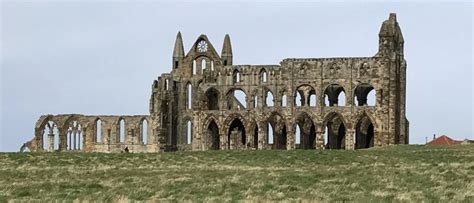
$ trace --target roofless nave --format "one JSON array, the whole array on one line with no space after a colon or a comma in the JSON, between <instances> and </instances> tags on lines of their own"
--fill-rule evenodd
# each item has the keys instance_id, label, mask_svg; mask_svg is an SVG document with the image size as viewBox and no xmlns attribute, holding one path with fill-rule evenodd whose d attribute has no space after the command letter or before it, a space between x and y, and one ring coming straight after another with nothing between
<instances>
[{"instance_id":1,"label":"roofless nave","mask_svg":"<svg viewBox=\"0 0 474 203\"><path fill-rule=\"evenodd\" d=\"M200 36L186 54L184 50L181 34L177 35L173 55L171 72L163 74L153 81L149 107L150 115L86 115L78 114L42 115L36 123L34 138L23 146L33 151L61 151L78 150L90 152L119 152L126 149L132 152L154 152L172 150L265 149L354 149L408 143L408 121L405 116L406 64L403 51L404 41L395 14L390 14L389 19L384 21L379 32L379 48L374 57L322 58L286 58L277 65L234 65L230 37L226 34L220 56L205 34ZM368 102L369 95L375 93L375 103Z\"/></svg>"}]
</instances>

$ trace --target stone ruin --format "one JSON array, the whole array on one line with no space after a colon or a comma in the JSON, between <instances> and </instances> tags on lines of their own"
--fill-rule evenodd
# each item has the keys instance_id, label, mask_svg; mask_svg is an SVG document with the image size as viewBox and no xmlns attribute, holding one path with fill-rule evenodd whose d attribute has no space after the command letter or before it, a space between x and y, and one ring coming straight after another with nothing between
<instances>
[{"instance_id":1,"label":"stone ruin","mask_svg":"<svg viewBox=\"0 0 474 203\"><path fill-rule=\"evenodd\" d=\"M200 35L186 54L184 50L181 34L177 34L172 60L172 71L159 76L151 85L151 95L149 103L149 115L88 115L76 114L42 115L36 123L34 137L21 148L33 151L74 151L97 152L122 152L126 149L131 152L152 152L182 150L267 149L356 149L397 144L407 144L409 136L409 123L405 116L406 86L406 62L404 58L404 40L395 14L390 14L389 18L383 22L379 34L379 50L373 57L310 58L284 58L279 65L234 65L230 37L226 34L220 56L206 35Z\"/></svg>"}]
</instances>

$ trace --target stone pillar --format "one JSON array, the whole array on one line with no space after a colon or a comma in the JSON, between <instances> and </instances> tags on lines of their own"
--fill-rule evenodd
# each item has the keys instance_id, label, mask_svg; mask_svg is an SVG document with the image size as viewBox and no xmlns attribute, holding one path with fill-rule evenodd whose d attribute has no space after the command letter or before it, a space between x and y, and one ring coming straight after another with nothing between
<instances>
[{"instance_id":1,"label":"stone pillar","mask_svg":"<svg viewBox=\"0 0 474 203\"><path fill-rule=\"evenodd\" d=\"M220 141L220 149L223 150L228 149L228 147L226 146L228 146L227 142L228 142L226 133L221 131L219 131L220 137L219 135Z\"/></svg>"},{"instance_id":2,"label":"stone pillar","mask_svg":"<svg viewBox=\"0 0 474 203\"><path fill-rule=\"evenodd\" d=\"M350 150L356 149L355 148L355 131L352 129L347 129L345 139L345 149Z\"/></svg>"},{"instance_id":3,"label":"stone pillar","mask_svg":"<svg viewBox=\"0 0 474 203\"><path fill-rule=\"evenodd\" d=\"M76 135L76 131L74 131L72 132L73 136L73 148L71 149L76 150L76 138L77 140Z\"/></svg>"},{"instance_id":4,"label":"stone pillar","mask_svg":"<svg viewBox=\"0 0 474 203\"><path fill-rule=\"evenodd\" d=\"M258 149L266 149L267 144L265 143L267 143L266 138L267 140L267 130L268 126L266 126L262 125L262 127L258 129Z\"/></svg>"},{"instance_id":5,"label":"stone pillar","mask_svg":"<svg viewBox=\"0 0 474 203\"><path fill-rule=\"evenodd\" d=\"M71 132L67 132L67 134L66 135L69 141L69 142L66 148L68 149L66 150L71 150L72 148L72 133Z\"/></svg>"},{"instance_id":6,"label":"stone pillar","mask_svg":"<svg viewBox=\"0 0 474 203\"><path fill-rule=\"evenodd\" d=\"M291 129L287 130L287 150L294 150L295 148L295 132L292 127Z\"/></svg>"},{"instance_id":7,"label":"stone pillar","mask_svg":"<svg viewBox=\"0 0 474 203\"><path fill-rule=\"evenodd\" d=\"M53 152L54 150L54 134L52 133L52 129L48 135L48 151Z\"/></svg>"},{"instance_id":8,"label":"stone pillar","mask_svg":"<svg viewBox=\"0 0 474 203\"><path fill-rule=\"evenodd\" d=\"M324 131L317 131L316 134L315 148L318 149L324 149Z\"/></svg>"}]
</instances>

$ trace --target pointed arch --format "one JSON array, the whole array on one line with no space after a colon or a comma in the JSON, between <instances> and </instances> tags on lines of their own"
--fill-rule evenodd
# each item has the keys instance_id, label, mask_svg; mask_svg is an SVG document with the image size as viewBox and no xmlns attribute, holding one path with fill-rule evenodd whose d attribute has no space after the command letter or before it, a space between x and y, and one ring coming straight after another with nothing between
<instances>
[{"instance_id":1,"label":"pointed arch","mask_svg":"<svg viewBox=\"0 0 474 203\"><path fill-rule=\"evenodd\" d=\"M95 121L95 137L96 143L101 143L102 141L102 120L99 118L98 117Z\"/></svg>"},{"instance_id":2,"label":"pointed arch","mask_svg":"<svg viewBox=\"0 0 474 203\"><path fill-rule=\"evenodd\" d=\"M326 116L323 123L323 127L325 128L324 133L325 131L325 138L324 142L326 150L327 149L345 149L346 130L348 125L345 123L347 123L344 118L340 113L335 112L331 112L326 115Z\"/></svg>"},{"instance_id":3,"label":"pointed arch","mask_svg":"<svg viewBox=\"0 0 474 203\"><path fill-rule=\"evenodd\" d=\"M141 134L140 132L141 142L143 144L147 144L148 136L148 120L146 118L142 118L141 122L140 123L140 128Z\"/></svg>"},{"instance_id":4,"label":"pointed arch","mask_svg":"<svg viewBox=\"0 0 474 203\"><path fill-rule=\"evenodd\" d=\"M375 136L375 131L374 127L375 125L372 120L367 114L363 113L359 118L355 126L355 144L354 148L357 149L367 148L372 147L374 146Z\"/></svg>"},{"instance_id":5,"label":"pointed arch","mask_svg":"<svg viewBox=\"0 0 474 203\"><path fill-rule=\"evenodd\" d=\"M263 67L260 71L259 75L259 79L260 83L266 83L267 81L267 72Z\"/></svg>"},{"instance_id":6,"label":"pointed arch","mask_svg":"<svg viewBox=\"0 0 474 203\"><path fill-rule=\"evenodd\" d=\"M207 62L206 58L202 58L201 63L201 75L204 74L204 71L207 67Z\"/></svg>"},{"instance_id":7,"label":"pointed arch","mask_svg":"<svg viewBox=\"0 0 474 203\"><path fill-rule=\"evenodd\" d=\"M219 128L217 124L213 118L210 118L210 121L208 121L207 130L207 145L209 149L215 150L219 150L220 148L220 143Z\"/></svg>"},{"instance_id":8,"label":"pointed arch","mask_svg":"<svg viewBox=\"0 0 474 203\"><path fill-rule=\"evenodd\" d=\"M237 83L241 82L241 75L239 71L240 70L234 69L233 72L232 76L233 80L233 83Z\"/></svg>"},{"instance_id":9,"label":"pointed arch","mask_svg":"<svg viewBox=\"0 0 474 203\"><path fill-rule=\"evenodd\" d=\"M197 70L196 60L193 60L192 67L192 75L196 75L196 68Z\"/></svg>"},{"instance_id":10,"label":"pointed arch","mask_svg":"<svg viewBox=\"0 0 474 203\"><path fill-rule=\"evenodd\" d=\"M271 145L273 149L286 149L287 141L287 130L285 120L283 116L276 112L272 112L268 118L267 121L267 136L268 144L270 144Z\"/></svg>"},{"instance_id":11,"label":"pointed arch","mask_svg":"<svg viewBox=\"0 0 474 203\"><path fill-rule=\"evenodd\" d=\"M124 143L126 138L126 125L125 120L124 118L120 118L118 122L118 130L119 134L118 139L119 137L118 142L120 143Z\"/></svg>"},{"instance_id":12,"label":"pointed arch","mask_svg":"<svg viewBox=\"0 0 474 203\"><path fill-rule=\"evenodd\" d=\"M297 147L301 149L314 149L315 147L316 135L316 128L314 123L308 113L304 112L301 112L297 114L296 119L296 127L295 132L296 134L296 130L299 130L298 134L300 143L298 143Z\"/></svg>"},{"instance_id":13,"label":"pointed arch","mask_svg":"<svg viewBox=\"0 0 474 203\"><path fill-rule=\"evenodd\" d=\"M228 146L229 149L243 149L246 145L246 135L245 126L242 120L238 118L234 118L230 124L229 129L227 134Z\"/></svg>"},{"instance_id":14,"label":"pointed arch","mask_svg":"<svg viewBox=\"0 0 474 203\"><path fill-rule=\"evenodd\" d=\"M265 106L268 107L273 107L274 105L274 99L273 94L271 90L266 90L265 97Z\"/></svg>"}]
</instances>

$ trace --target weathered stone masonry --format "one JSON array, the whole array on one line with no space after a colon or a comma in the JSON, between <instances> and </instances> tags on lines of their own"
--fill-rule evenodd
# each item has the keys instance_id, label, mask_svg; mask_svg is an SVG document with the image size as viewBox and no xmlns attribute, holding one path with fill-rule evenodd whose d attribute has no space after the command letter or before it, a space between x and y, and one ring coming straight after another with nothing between
<instances>
[{"instance_id":1,"label":"weathered stone masonry","mask_svg":"<svg viewBox=\"0 0 474 203\"><path fill-rule=\"evenodd\" d=\"M150 115L122 116L111 116L103 115L93 116L76 114L60 115L43 115L36 123L34 138L24 145L32 151L58 151L79 150L90 152L120 152L126 149L132 152L152 152L174 150L247 149L353 149L408 143L408 121L405 116L406 64L403 51L404 41L395 14L390 14L389 19L383 22L379 34L379 51L372 57L328 58L286 58L277 65L234 65L230 38L226 34L220 56L205 35L200 35L189 51L185 55L181 34L177 35L173 54L172 71L161 75L153 82L150 101ZM374 92L375 104L368 101Z\"/></svg>"}]
</instances>

